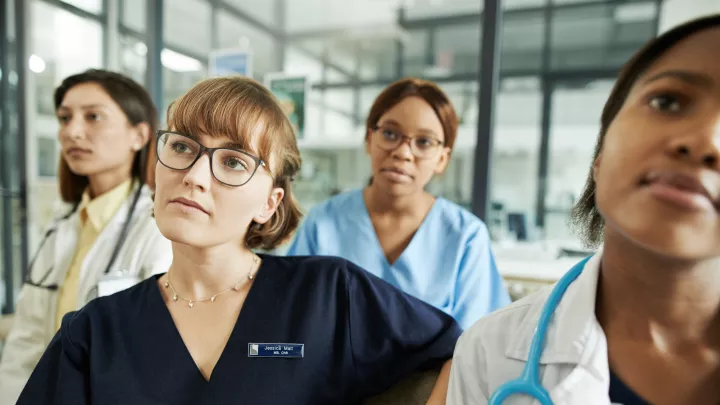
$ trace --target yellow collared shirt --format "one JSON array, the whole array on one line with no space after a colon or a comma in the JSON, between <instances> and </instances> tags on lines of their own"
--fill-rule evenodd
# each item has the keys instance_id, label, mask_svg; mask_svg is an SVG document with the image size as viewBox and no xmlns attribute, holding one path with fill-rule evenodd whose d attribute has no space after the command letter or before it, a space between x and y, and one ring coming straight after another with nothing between
<instances>
[{"instance_id":1,"label":"yellow collared shirt","mask_svg":"<svg viewBox=\"0 0 720 405\"><path fill-rule=\"evenodd\" d=\"M133 180L129 179L111 190L91 200L87 189L83 194L81 202L79 206L80 224L78 244L64 282L59 291L58 304L56 318L56 329L60 327L63 316L69 312L77 310L79 281L82 265L89 251L94 244L98 236L109 222L131 193Z\"/></svg>"}]
</instances>

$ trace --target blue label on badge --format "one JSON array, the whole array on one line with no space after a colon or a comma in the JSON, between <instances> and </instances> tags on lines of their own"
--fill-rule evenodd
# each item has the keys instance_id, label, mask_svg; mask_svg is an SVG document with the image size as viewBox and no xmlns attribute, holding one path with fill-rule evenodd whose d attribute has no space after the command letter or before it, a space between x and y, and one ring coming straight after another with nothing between
<instances>
[{"instance_id":1,"label":"blue label on badge","mask_svg":"<svg viewBox=\"0 0 720 405\"><path fill-rule=\"evenodd\" d=\"M248 343L248 357L266 357L289 358L304 358L304 344L280 343Z\"/></svg>"}]
</instances>

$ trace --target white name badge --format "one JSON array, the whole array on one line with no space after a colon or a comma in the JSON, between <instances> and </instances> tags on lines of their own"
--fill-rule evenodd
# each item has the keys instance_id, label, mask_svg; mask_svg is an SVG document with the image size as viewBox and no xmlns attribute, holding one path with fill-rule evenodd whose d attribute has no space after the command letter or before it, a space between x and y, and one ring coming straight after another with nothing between
<instances>
[{"instance_id":1,"label":"white name badge","mask_svg":"<svg viewBox=\"0 0 720 405\"><path fill-rule=\"evenodd\" d=\"M142 280L138 276L122 274L120 275L111 275L103 277L98 284L98 296L101 297L111 295L134 286Z\"/></svg>"}]
</instances>

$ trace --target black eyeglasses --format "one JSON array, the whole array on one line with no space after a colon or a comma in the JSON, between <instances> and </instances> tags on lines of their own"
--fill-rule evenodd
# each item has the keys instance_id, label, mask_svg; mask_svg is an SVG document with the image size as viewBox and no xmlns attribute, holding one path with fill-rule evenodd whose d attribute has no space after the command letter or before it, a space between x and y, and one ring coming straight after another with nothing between
<instances>
[{"instance_id":1,"label":"black eyeglasses","mask_svg":"<svg viewBox=\"0 0 720 405\"><path fill-rule=\"evenodd\" d=\"M431 159L437 156L441 148L443 142L433 137L424 135L413 137L405 135L394 129L379 127L375 127L375 131L378 147L386 151L392 151L399 147L403 142L409 142L411 152L417 159Z\"/></svg>"},{"instance_id":2,"label":"black eyeglasses","mask_svg":"<svg viewBox=\"0 0 720 405\"><path fill-rule=\"evenodd\" d=\"M242 186L251 180L260 165L270 172L265 161L256 156L242 150L224 147L218 148L208 148L189 136L169 131L159 130L157 134L157 156L160 163L173 170L186 170L193 166L203 154L207 153L210 159L210 166L213 177L222 184L234 187Z\"/></svg>"}]
</instances>

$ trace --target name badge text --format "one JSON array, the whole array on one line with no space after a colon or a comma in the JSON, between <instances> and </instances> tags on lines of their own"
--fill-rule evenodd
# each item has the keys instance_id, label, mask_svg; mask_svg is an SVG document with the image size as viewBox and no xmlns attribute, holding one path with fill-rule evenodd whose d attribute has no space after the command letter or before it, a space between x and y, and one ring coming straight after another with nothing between
<instances>
[{"instance_id":1,"label":"name badge text","mask_svg":"<svg viewBox=\"0 0 720 405\"><path fill-rule=\"evenodd\" d=\"M265 357L288 358L304 358L304 344L282 343L248 343L248 357Z\"/></svg>"}]
</instances>

